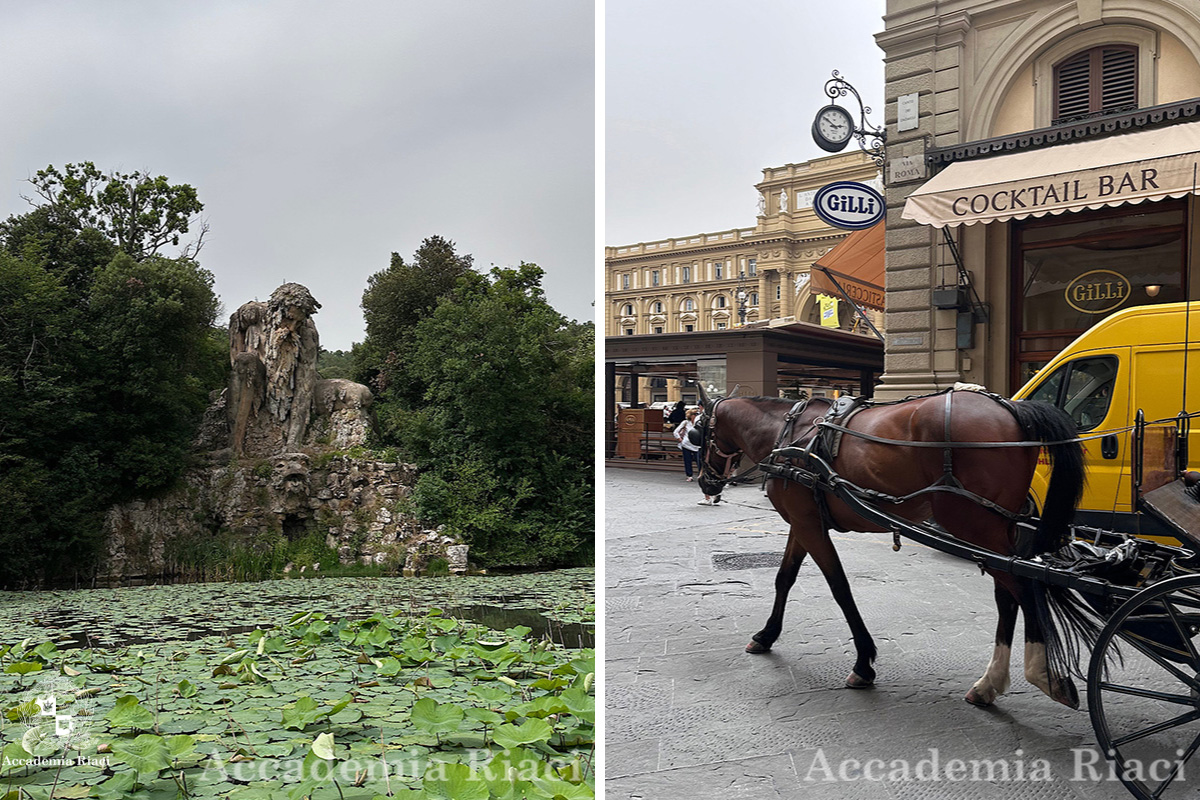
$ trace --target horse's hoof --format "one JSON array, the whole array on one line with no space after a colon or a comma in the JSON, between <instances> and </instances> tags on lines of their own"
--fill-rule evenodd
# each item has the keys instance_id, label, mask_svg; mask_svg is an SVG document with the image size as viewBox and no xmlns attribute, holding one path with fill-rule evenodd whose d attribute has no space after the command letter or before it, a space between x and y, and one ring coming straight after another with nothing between
<instances>
[{"instance_id":1,"label":"horse's hoof","mask_svg":"<svg viewBox=\"0 0 1200 800\"><path fill-rule=\"evenodd\" d=\"M965 700L972 705L981 708L988 708L993 705L993 701L986 699L985 695L978 693L973 688L965 695Z\"/></svg>"},{"instance_id":2,"label":"horse's hoof","mask_svg":"<svg viewBox=\"0 0 1200 800\"><path fill-rule=\"evenodd\" d=\"M874 681L863 678L856 673L852 671L848 676L845 682L845 687L853 689L865 689L870 688L874 685Z\"/></svg>"},{"instance_id":3,"label":"horse's hoof","mask_svg":"<svg viewBox=\"0 0 1200 800\"><path fill-rule=\"evenodd\" d=\"M753 640L746 646L745 651L752 654L764 654L770 652L771 648L757 641Z\"/></svg>"},{"instance_id":4,"label":"horse's hoof","mask_svg":"<svg viewBox=\"0 0 1200 800\"><path fill-rule=\"evenodd\" d=\"M1077 691L1072 681L1065 681L1059 692L1052 698L1073 710L1078 710L1080 706L1080 699Z\"/></svg>"}]
</instances>

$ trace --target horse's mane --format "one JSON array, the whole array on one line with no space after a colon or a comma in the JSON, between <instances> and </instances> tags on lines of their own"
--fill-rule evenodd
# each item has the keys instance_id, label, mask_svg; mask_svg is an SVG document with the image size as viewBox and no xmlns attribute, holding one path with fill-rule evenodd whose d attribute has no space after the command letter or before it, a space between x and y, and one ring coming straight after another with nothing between
<instances>
[{"instance_id":1,"label":"horse's mane","mask_svg":"<svg viewBox=\"0 0 1200 800\"><path fill-rule=\"evenodd\" d=\"M776 405L785 405L790 409L798 401L794 399L765 396L749 396L747 397L740 396L726 399L735 399L746 400L757 403L764 403ZM830 398L822 397L814 397L809 400L813 400L831 402Z\"/></svg>"}]
</instances>

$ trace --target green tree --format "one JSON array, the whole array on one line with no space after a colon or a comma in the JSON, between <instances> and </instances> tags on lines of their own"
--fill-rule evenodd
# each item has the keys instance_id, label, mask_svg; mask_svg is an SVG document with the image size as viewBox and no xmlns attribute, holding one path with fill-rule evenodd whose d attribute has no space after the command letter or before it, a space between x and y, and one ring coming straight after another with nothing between
<instances>
[{"instance_id":1,"label":"green tree","mask_svg":"<svg viewBox=\"0 0 1200 800\"><path fill-rule=\"evenodd\" d=\"M593 386L594 336L592 326L568 321L545 301L541 286L543 272L537 265L523 264L518 269L493 269L488 277L471 272L416 328L408 367L426 390L419 407L381 409L381 419L422 468L415 495L419 513L465 537L478 558L494 564L544 565L591 562L593 554Z\"/></svg>"},{"instance_id":2,"label":"green tree","mask_svg":"<svg viewBox=\"0 0 1200 800\"><path fill-rule=\"evenodd\" d=\"M356 379L370 384L374 390L411 401L417 401L424 392L407 366L414 331L419 321L433 310L439 299L449 293L460 278L472 273L473 256L456 254L454 242L433 235L424 240L409 263L397 253L392 253L390 267L370 276L362 301L367 334L364 342L354 349Z\"/></svg>"},{"instance_id":3,"label":"green tree","mask_svg":"<svg viewBox=\"0 0 1200 800\"><path fill-rule=\"evenodd\" d=\"M321 348L318 354L318 373L322 379L354 379L354 357L352 351L336 350L332 351Z\"/></svg>"},{"instance_id":4,"label":"green tree","mask_svg":"<svg viewBox=\"0 0 1200 800\"><path fill-rule=\"evenodd\" d=\"M193 187L187 184L171 184L165 176L153 176L144 172L101 172L91 161L80 164L67 164L61 171L52 165L38 172L29 182L40 200L27 199L48 209L72 229L79 231L91 229L99 232L132 258L139 261L157 255L168 245L180 246L182 236L198 223L200 227L197 239L185 245L181 256L196 257L208 227L197 217L203 208Z\"/></svg>"},{"instance_id":5,"label":"green tree","mask_svg":"<svg viewBox=\"0 0 1200 800\"><path fill-rule=\"evenodd\" d=\"M0 526L0 586L89 572L98 549L104 513L112 503L169 485L182 471L194 429L211 390L224 382L228 347L214 326L217 307L212 275L190 259L129 255L96 228L77 227L79 220L46 205L0 223L0 508L5 508L5 525Z\"/></svg>"}]
</instances>

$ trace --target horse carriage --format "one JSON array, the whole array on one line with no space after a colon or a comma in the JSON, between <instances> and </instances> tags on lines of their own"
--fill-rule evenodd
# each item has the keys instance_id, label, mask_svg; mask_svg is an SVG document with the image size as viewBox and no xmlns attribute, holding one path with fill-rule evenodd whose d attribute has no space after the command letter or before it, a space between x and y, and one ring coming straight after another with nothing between
<instances>
[{"instance_id":1,"label":"horse carriage","mask_svg":"<svg viewBox=\"0 0 1200 800\"><path fill-rule=\"evenodd\" d=\"M1200 560L1200 474L1186 472L1189 414L1149 423L1139 416L1131 431L1133 484L1139 513L1153 515L1176 531L1180 547L1071 523L1085 480L1081 446L1113 430L1080 438L1070 417L1052 404L1009 400L980 390L955 390L892 403L818 398L797 403L771 398L711 398L700 388L705 412L695 432L702 451L700 489L715 496L733 479L761 469L767 495L790 528L769 620L745 648L751 653L769 652L781 632L787 596L805 556L811 555L825 577L853 635L857 658L845 685L863 689L875 683L875 647L857 607L828 530L892 531L896 550L904 538L973 563L993 577L999 618L993 653L984 675L965 693L968 703L989 707L1008 689L1010 655L1018 610L1024 617L1025 678L1055 700L1076 709L1080 699L1071 676L1086 678L1088 707L1095 735L1113 773L1138 799L1195 796L1198 776L1186 774L1200 742ZM1052 464L1050 483L1040 515L1035 515L1029 489L1040 456Z\"/></svg>"}]
</instances>

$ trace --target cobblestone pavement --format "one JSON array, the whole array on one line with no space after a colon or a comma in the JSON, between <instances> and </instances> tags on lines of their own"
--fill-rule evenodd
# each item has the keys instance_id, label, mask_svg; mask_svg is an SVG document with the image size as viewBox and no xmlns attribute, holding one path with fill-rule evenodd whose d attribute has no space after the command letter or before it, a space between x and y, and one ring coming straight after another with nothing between
<instances>
[{"instance_id":1,"label":"cobblestone pavement","mask_svg":"<svg viewBox=\"0 0 1200 800\"><path fill-rule=\"evenodd\" d=\"M858 603L879 648L877 688L860 692L841 687L853 661L848 629L818 569L807 561L791 594L783 634L770 655L748 655L742 649L769 614L775 571L785 544L786 528L755 484L726 490L727 505L699 506L700 491L679 474L610 469L606 470L606 797L610 800L825 798L938 798L1063 800L1131 797L1117 780L1089 780L1091 772L1107 779L1107 766L1084 767L1099 758L1087 712L1059 706L1022 678L1022 645L1014 646L1012 688L989 711L972 707L962 699L990 659L996 619L991 580L967 563L909 542L895 554L889 534L834 534ZM898 759L941 780L863 780L870 759L883 759L871 767L871 777L886 778ZM955 781L956 758L985 779Z\"/></svg>"}]
</instances>

